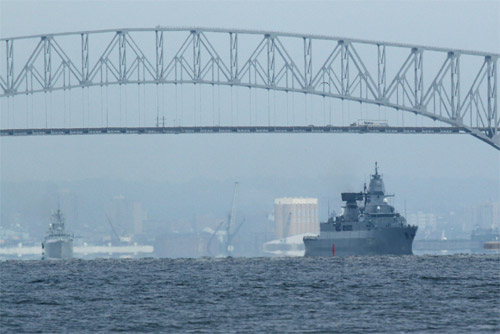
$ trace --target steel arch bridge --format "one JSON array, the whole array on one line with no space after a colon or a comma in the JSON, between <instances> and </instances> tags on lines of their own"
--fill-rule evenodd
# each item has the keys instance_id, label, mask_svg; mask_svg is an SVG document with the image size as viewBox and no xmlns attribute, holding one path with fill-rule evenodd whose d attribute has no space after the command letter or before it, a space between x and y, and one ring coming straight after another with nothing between
<instances>
[{"instance_id":1,"label":"steel arch bridge","mask_svg":"<svg viewBox=\"0 0 500 334\"><path fill-rule=\"evenodd\" d=\"M188 27L174 28L158 26L154 28L119 29L48 34L0 39L6 51L0 58L0 98L9 98L18 95L100 86L132 84L201 84L235 86L315 95L388 107L446 123L448 127L435 127L445 133L468 133L500 150L500 119L498 113L498 76L497 65L500 54L327 36L261 31ZM152 133L155 128L91 129L2 129L1 135L109 133ZM330 126L325 127L281 128L276 132L350 132L350 129ZM233 130L222 127L210 129L192 128L188 132L268 132L265 128L237 127ZM21 59L15 51L19 43L29 43L28 57ZM182 35L182 43L175 45L169 37L174 33ZM406 132L387 128L386 130L366 128L367 132ZM409 132L442 133L435 131L409 129ZM163 132L179 133L184 130L179 128Z\"/></svg>"}]
</instances>

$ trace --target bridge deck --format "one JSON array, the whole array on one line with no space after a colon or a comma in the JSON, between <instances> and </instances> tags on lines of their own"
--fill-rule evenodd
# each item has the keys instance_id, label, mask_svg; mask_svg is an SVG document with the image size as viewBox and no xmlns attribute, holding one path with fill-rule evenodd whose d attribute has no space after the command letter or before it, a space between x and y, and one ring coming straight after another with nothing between
<instances>
[{"instance_id":1,"label":"bridge deck","mask_svg":"<svg viewBox=\"0 0 500 334\"><path fill-rule=\"evenodd\" d=\"M28 136L51 135L84 135L107 134L181 134L214 133L357 133L361 134L365 133L408 134L451 134L468 133L465 129L457 127L400 127L378 126L173 126L163 127L106 127L84 128L47 128L19 129L4 129L0 130L0 136Z\"/></svg>"}]
</instances>

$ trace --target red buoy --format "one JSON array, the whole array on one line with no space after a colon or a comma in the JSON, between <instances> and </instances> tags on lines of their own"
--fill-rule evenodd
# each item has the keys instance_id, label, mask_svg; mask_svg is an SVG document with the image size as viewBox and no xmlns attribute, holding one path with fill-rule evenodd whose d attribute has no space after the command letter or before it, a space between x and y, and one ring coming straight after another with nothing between
<instances>
[{"instance_id":1,"label":"red buoy","mask_svg":"<svg viewBox=\"0 0 500 334\"><path fill-rule=\"evenodd\" d=\"M332 244L332 256L335 256L335 246L336 245Z\"/></svg>"}]
</instances>

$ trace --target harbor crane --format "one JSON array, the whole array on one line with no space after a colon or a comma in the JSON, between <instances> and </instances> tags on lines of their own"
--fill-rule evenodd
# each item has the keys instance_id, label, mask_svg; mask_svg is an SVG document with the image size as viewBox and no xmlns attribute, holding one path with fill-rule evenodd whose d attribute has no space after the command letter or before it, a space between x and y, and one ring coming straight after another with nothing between
<instances>
[{"instance_id":1,"label":"harbor crane","mask_svg":"<svg viewBox=\"0 0 500 334\"><path fill-rule=\"evenodd\" d=\"M106 218L110 226L112 231L115 238L115 242L120 243L121 241L121 240L116 230L113 225L111 220L107 214L106 213Z\"/></svg>"},{"instance_id":2,"label":"harbor crane","mask_svg":"<svg viewBox=\"0 0 500 334\"><path fill-rule=\"evenodd\" d=\"M244 220L235 228L236 222L238 199L238 192L239 182L235 182L234 186L231 210L230 214L228 216L227 221L222 221L213 233L207 245L207 251L210 255L210 247L213 239L221 228L224 223L226 223L223 243L224 245L224 252L226 256L230 256L234 250L233 241L234 238L243 224Z\"/></svg>"}]
</instances>

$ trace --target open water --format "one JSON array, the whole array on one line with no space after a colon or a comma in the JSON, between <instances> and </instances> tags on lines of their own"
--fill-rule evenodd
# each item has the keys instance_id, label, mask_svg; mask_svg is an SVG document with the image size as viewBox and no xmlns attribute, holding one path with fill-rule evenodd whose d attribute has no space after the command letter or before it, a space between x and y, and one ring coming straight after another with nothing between
<instances>
[{"instance_id":1,"label":"open water","mask_svg":"<svg viewBox=\"0 0 500 334\"><path fill-rule=\"evenodd\" d=\"M287 333L291 332L364 333L500 333L500 259L498 255L453 255L449 256L397 256L334 258L263 258L187 259L87 260L53 261L8 261L0 263L0 333L40 332L67 332L71 333L92 332L206 332L229 333L234 332Z\"/></svg>"}]
</instances>

